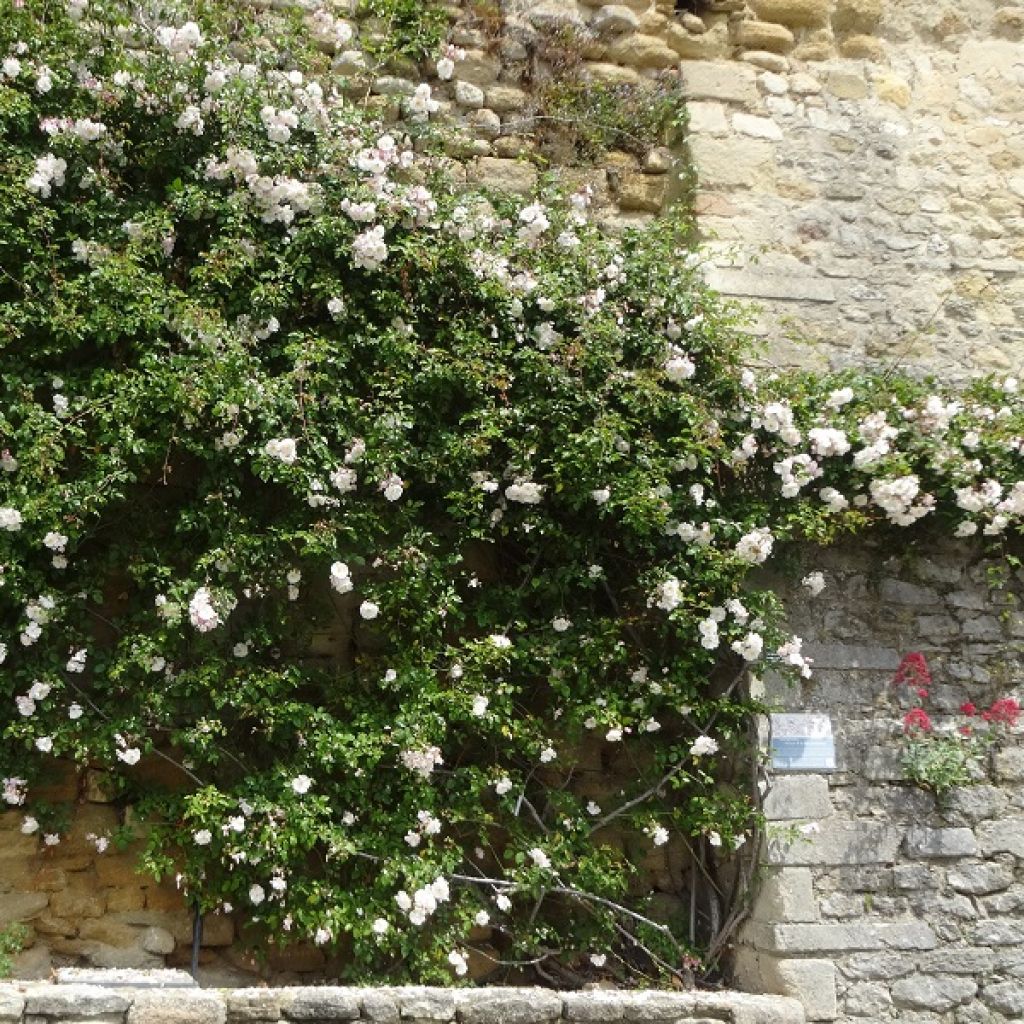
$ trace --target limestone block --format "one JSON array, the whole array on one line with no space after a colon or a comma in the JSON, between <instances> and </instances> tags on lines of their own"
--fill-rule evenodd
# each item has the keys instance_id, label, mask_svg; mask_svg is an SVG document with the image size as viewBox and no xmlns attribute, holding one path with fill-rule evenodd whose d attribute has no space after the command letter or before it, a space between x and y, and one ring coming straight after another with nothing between
<instances>
[{"instance_id":1,"label":"limestone block","mask_svg":"<svg viewBox=\"0 0 1024 1024\"><path fill-rule=\"evenodd\" d=\"M840 45L840 52L842 56L855 59L865 59L877 62L884 60L886 53L884 45L881 40L873 36L865 35L855 35L843 40Z\"/></svg>"},{"instance_id":2,"label":"limestone block","mask_svg":"<svg viewBox=\"0 0 1024 1024\"><path fill-rule=\"evenodd\" d=\"M930 950L935 948L937 944L936 934L929 925L922 921L915 920L883 923L876 926L876 930L884 945L890 949L905 950Z\"/></svg>"},{"instance_id":3,"label":"limestone block","mask_svg":"<svg viewBox=\"0 0 1024 1024\"><path fill-rule=\"evenodd\" d=\"M784 959L762 958L762 975L771 992L794 997L803 1004L808 1020L815 1021L834 1020L838 1015L836 991L836 969L833 961L816 959Z\"/></svg>"},{"instance_id":4,"label":"limestone block","mask_svg":"<svg viewBox=\"0 0 1024 1024\"><path fill-rule=\"evenodd\" d=\"M841 972L848 978L862 980L890 980L911 974L915 969L913 961L899 954L891 952L881 952L879 953L860 953L847 958L842 963Z\"/></svg>"},{"instance_id":5,"label":"limestone block","mask_svg":"<svg viewBox=\"0 0 1024 1024\"><path fill-rule=\"evenodd\" d=\"M991 1008L1005 1015L1010 1019L1021 1019L1024 1015L1024 984L1019 981L1004 981L993 984L985 984L981 994L982 1000Z\"/></svg>"},{"instance_id":6,"label":"limestone block","mask_svg":"<svg viewBox=\"0 0 1024 1024\"><path fill-rule=\"evenodd\" d=\"M792 27L806 27L823 26L829 23L830 0L750 0L750 6L761 20L775 22Z\"/></svg>"},{"instance_id":7,"label":"limestone block","mask_svg":"<svg viewBox=\"0 0 1024 1024\"><path fill-rule=\"evenodd\" d=\"M1024 943L1024 922L1019 920L1001 919L990 919L981 921L974 927L972 935L973 940L976 944L988 946L1017 946Z\"/></svg>"},{"instance_id":8,"label":"limestone block","mask_svg":"<svg viewBox=\"0 0 1024 1024\"><path fill-rule=\"evenodd\" d=\"M628 211L643 211L658 213L663 209L667 195L667 179L663 176L656 176L640 173L628 173L621 176L618 191L618 203L621 209Z\"/></svg>"},{"instance_id":9,"label":"limestone block","mask_svg":"<svg viewBox=\"0 0 1024 1024\"><path fill-rule=\"evenodd\" d=\"M23 995L10 986L0 984L0 1021L21 1021L25 1001Z\"/></svg>"},{"instance_id":10,"label":"limestone block","mask_svg":"<svg viewBox=\"0 0 1024 1024\"><path fill-rule=\"evenodd\" d=\"M459 1020L463 1024L544 1024L562 1019L563 1000L557 993L540 990L529 993L514 989L487 988L476 990L465 990L455 993Z\"/></svg>"},{"instance_id":11,"label":"limestone block","mask_svg":"<svg viewBox=\"0 0 1024 1024\"><path fill-rule=\"evenodd\" d=\"M486 90L485 101L487 107L499 113L507 113L524 109L528 100L527 94L522 90L508 85L495 85Z\"/></svg>"},{"instance_id":12,"label":"limestone block","mask_svg":"<svg viewBox=\"0 0 1024 1024\"><path fill-rule=\"evenodd\" d=\"M455 1019L455 1000L453 991L440 989L396 989L402 1019L421 1021L436 1021L447 1022Z\"/></svg>"},{"instance_id":13,"label":"limestone block","mask_svg":"<svg viewBox=\"0 0 1024 1024\"><path fill-rule=\"evenodd\" d=\"M607 56L612 60L641 69L663 69L672 67L678 63L679 58L675 50L668 47L659 36L639 34L631 34L620 37L608 47Z\"/></svg>"},{"instance_id":14,"label":"limestone block","mask_svg":"<svg viewBox=\"0 0 1024 1024\"><path fill-rule=\"evenodd\" d=\"M957 948L955 957L951 957L948 951L940 949L920 956L917 962L917 968L924 973L939 973L992 975L996 968L996 954L990 949Z\"/></svg>"},{"instance_id":15,"label":"limestone block","mask_svg":"<svg viewBox=\"0 0 1024 1024\"><path fill-rule=\"evenodd\" d=\"M761 88L767 93L773 96L784 96L789 90L789 83L787 79L784 75L769 71L765 71L758 79Z\"/></svg>"},{"instance_id":16,"label":"limestone block","mask_svg":"<svg viewBox=\"0 0 1024 1024\"><path fill-rule=\"evenodd\" d=\"M657 35L663 32L666 28L668 24L668 18L664 13L651 6L639 14L638 23L638 29L641 33Z\"/></svg>"},{"instance_id":17,"label":"limestone block","mask_svg":"<svg viewBox=\"0 0 1024 1024\"><path fill-rule=\"evenodd\" d=\"M786 57L772 52L752 50L741 54L741 60L766 71L781 75L790 70L790 62Z\"/></svg>"},{"instance_id":18,"label":"limestone block","mask_svg":"<svg viewBox=\"0 0 1024 1024\"><path fill-rule=\"evenodd\" d=\"M759 939L758 945L766 950L782 953L820 953L881 950L884 946L878 928L867 924L793 924L778 924L768 929L766 935Z\"/></svg>"},{"instance_id":19,"label":"limestone block","mask_svg":"<svg viewBox=\"0 0 1024 1024\"><path fill-rule=\"evenodd\" d=\"M799 72L790 77L790 89L794 94L804 96L815 95L821 92L822 88L821 83L814 76L804 72Z\"/></svg>"},{"instance_id":20,"label":"limestone block","mask_svg":"<svg viewBox=\"0 0 1024 1024\"><path fill-rule=\"evenodd\" d=\"M844 998L844 1011L850 1015L878 1020L888 1019L892 1001L888 986L878 982L860 982L847 987Z\"/></svg>"},{"instance_id":21,"label":"limestone block","mask_svg":"<svg viewBox=\"0 0 1024 1024\"><path fill-rule=\"evenodd\" d=\"M540 2L531 4L527 10L527 16L531 24L538 29L555 28L570 28L582 32L586 27L586 17L579 3L574 0L540 0Z\"/></svg>"},{"instance_id":22,"label":"limestone block","mask_svg":"<svg viewBox=\"0 0 1024 1024\"><path fill-rule=\"evenodd\" d=\"M701 186L712 188L749 188L759 185L767 187L774 175L775 163L774 145L761 140L739 139L721 139L698 136L690 139L690 150Z\"/></svg>"},{"instance_id":23,"label":"limestone block","mask_svg":"<svg viewBox=\"0 0 1024 1024\"><path fill-rule=\"evenodd\" d=\"M878 77L874 80L875 93L880 100L891 103L901 108L906 108L911 103L911 91L907 82L898 76L891 74L885 74Z\"/></svg>"},{"instance_id":24,"label":"limestone block","mask_svg":"<svg viewBox=\"0 0 1024 1024\"><path fill-rule=\"evenodd\" d=\"M470 125L474 133L487 139L493 139L499 135L501 128L501 120L498 114L486 108L482 108L474 111L469 120Z\"/></svg>"},{"instance_id":25,"label":"limestone block","mask_svg":"<svg viewBox=\"0 0 1024 1024\"><path fill-rule=\"evenodd\" d=\"M773 778L764 799L763 809L766 819L774 821L800 819L819 819L831 815L833 811L827 778L822 775L782 775Z\"/></svg>"},{"instance_id":26,"label":"limestone block","mask_svg":"<svg viewBox=\"0 0 1024 1024\"><path fill-rule=\"evenodd\" d=\"M731 1020L733 1024L805 1024L806 1018L802 1005L795 999L779 996L751 995L739 993L702 993L697 994L695 1014L706 1014L716 1020ZM703 1024L699 1020L688 1021L684 1024Z\"/></svg>"},{"instance_id":27,"label":"limestone block","mask_svg":"<svg viewBox=\"0 0 1024 1024\"><path fill-rule=\"evenodd\" d=\"M144 930L139 939L139 943L143 950L153 954L166 955L172 953L175 947L175 940L173 935L165 929L157 927L151 927Z\"/></svg>"},{"instance_id":28,"label":"limestone block","mask_svg":"<svg viewBox=\"0 0 1024 1024\"><path fill-rule=\"evenodd\" d=\"M728 32L724 24L711 31L698 35L692 34L679 25L672 24L660 34L679 57L686 61L697 60L712 60L716 58L729 58L730 45Z\"/></svg>"},{"instance_id":29,"label":"limestone block","mask_svg":"<svg viewBox=\"0 0 1024 1024\"><path fill-rule=\"evenodd\" d=\"M1004 6L996 10L994 16L994 23L997 30L1002 34L1015 39L1019 38L1024 32L1024 10L1018 7Z\"/></svg>"},{"instance_id":30,"label":"limestone block","mask_svg":"<svg viewBox=\"0 0 1024 1024\"><path fill-rule=\"evenodd\" d=\"M897 1006L914 1009L944 1012L971 999L976 994L978 986L972 979L937 975L920 975L896 981L892 987L892 997Z\"/></svg>"},{"instance_id":31,"label":"limestone block","mask_svg":"<svg viewBox=\"0 0 1024 1024\"><path fill-rule=\"evenodd\" d=\"M983 822L977 827L976 834L983 855L987 857L1000 852L1008 852L1024 860L1024 817L1005 817L1000 820Z\"/></svg>"},{"instance_id":32,"label":"limestone block","mask_svg":"<svg viewBox=\"0 0 1024 1024\"><path fill-rule=\"evenodd\" d=\"M671 150L663 146L653 148L646 153L643 159L643 171L648 174L664 174L671 170L674 163L674 158Z\"/></svg>"},{"instance_id":33,"label":"limestone block","mask_svg":"<svg viewBox=\"0 0 1024 1024\"><path fill-rule=\"evenodd\" d=\"M170 992L152 992L141 990L134 997L134 1001L127 1015L126 1024L225 1024L226 1018L225 1002L219 994L213 992L181 990Z\"/></svg>"},{"instance_id":34,"label":"limestone block","mask_svg":"<svg viewBox=\"0 0 1024 1024\"><path fill-rule=\"evenodd\" d=\"M683 92L689 100L714 100L754 106L758 100L755 68L740 64L727 64L705 61L694 61L684 63L682 71Z\"/></svg>"},{"instance_id":35,"label":"limestone block","mask_svg":"<svg viewBox=\"0 0 1024 1024\"><path fill-rule=\"evenodd\" d=\"M831 303L836 300L835 288L831 281L802 274L790 276L747 271L733 268L716 268L708 274L708 282L712 288L726 295L787 300ZM753 145L768 147L770 153L774 151L769 143L760 142ZM733 144L733 149L740 150L742 146ZM701 165L698 161L698 177L700 178Z\"/></svg>"},{"instance_id":36,"label":"limestone block","mask_svg":"<svg viewBox=\"0 0 1024 1024\"><path fill-rule=\"evenodd\" d=\"M129 970L100 970L77 968L59 968L56 972L55 982L59 985L94 985L112 989L146 987L171 988L196 988L196 981L186 971L170 969L145 971Z\"/></svg>"},{"instance_id":37,"label":"limestone block","mask_svg":"<svg viewBox=\"0 0 1024 1024\"><path fill-rule=\"evenodd\" d=\"M754 920L773 924L787 922L813 922L819 918L817 905L813 891L811 871L807 868L787 868L766 868L766 875L758 890L751 915Z\"/></svg>"},{"instance_id":38,"label":"limestone block","mask_svg":"<svg viewBox=\"0 0 1024 1024\"><path fill-rule=\"evenodd\" d=\"M771 141L783 141L783 134L781 128L771 118L761 117L744 113L735 113L732 118L732 126L738 133L755 138L765 139Z\"/></svg>"},{"instance_id":39,"label":"limestone block","mask_svg":"<svg viewBox=\"0 0 1024 1024\"><path fill-rule=\"evenodd\" d=\"M467 50L465 58L458 62L458 74L461 81L480 86L488 86L497 81L501 68L501 63L498 58L482 50Z\"/></svg>"},{"instance_id":40,"label":"limestone block","mask_svg":"<svg viewBox=\"0 0 1024 1024\"><path fill-rule=\"evenodd\" d=\"M1014 747L997 751L994 758L994 767L997 778L1004 781L1024 781L1024 747Z\"/></svg>"},{"instance_id":41,"label":"limestone block","mask_svg":"<svg viewBox=\"0 0 1024 1024\"><path fill-rule=\"evenodd\" d=\"M734 38L736 44L747 49L781 53L789 51L795 43L793 33L783 25L765 21L746 20L735 23Z\"/></svg>"},{"instance_id":42,"label":"limestone block","mask_svg":"<svg viewBox=\"0 0 1024 1024\"><path fill-rule=\"evenodd\" d=\"M618 4L610 4L600 8L591 21L591 28L596 32L609 34L635 31L639 24L639 19L632 9L624 5Z\"/></svg>"},{"instance_id":43,"label":"limestone block","mask_svg":"<svg viewBox=\"0 0 1024 1024\"><path fill-rule=\"evenodd\" d=\"M689 130L691 134L727 135L730 129L729 122L726 115L726 106L721 103L695 101L688 104ZM1022 771L1024 771L1024 761L1022 761Z\"/></svg>"},{"instance_id":44,"label":"limestone block","mask_svg":"<svg viewBox=\"0 0 1024 1024\"><path fill-rule=\"evenodd\" d=\"M583 72L584 77L613 84L629 84L634 85L642 82L642 77L635 69L614 64L599 62L588 62L584 65Z\"/></svg>"},{"instance_id":45,"label":"limestone block","mask_svg":"<svg viewBox=\"0 0 1024 1024\"><path fill-rule=\"evenodd\" d=\"M624 1006L624 1020L636 1024L654 1024L654 1022L676 1022L684 1018L689 1020L692 1015L697 1013L695 993L682 993L647 991L634 993Z\"/></svg>"},{"instance_id":46,"label":"limestone block","mask_svg":"<svg viewBox=\"0 0 1024 1024\"><path fill-rule=\"evenodd\" d=\"M855 71L843 69L834 69L827 72L824 77L824 84L828 91L838 98L854 100L865 98L868 94L868 85L863 75Z\"/></svg>"},{"instance_id":47,"label":"limestone block","mask_svg":"<svg viewBox=\"0 0 1024 1024\"><path fill-rule=\"evenodd\" d=\"M0 928L14 923L29 921L47 909L51 897L45 892L13 892L0 896Z\"/></svg>"},{"instance_id":48,"label":"limestone block","mask_svg":"<svg viewBox=\"0 0 1024 1024\"><path fill-rule=\"evenodd\" d=\"M904 843L904 847L908 855L914 857L937 858L972 856L977 853L978 845L973 832L968 828L931 828L916 826L908 830Z\"/></svg>"},{"instance_id":49,"label":"limestone block","mask_svg":"<svg viewBox=\"0 0 1024 1024\"><path fill-rule=\"evenodd\" d=\"M615 991L594 991L592 992L567 992L564 996L564 1015L567 1020L593 1022L614 1020L624 1018L625 1002L622 993Z\"/></svg>"},{"instance_id":50,"label":"limestone block","mask_svg":"<svg viewBox=\"0 0 1024 1024\"><path fill-rule=\"evenodd\" d=\"M231 1024L248 1024L252 1022L271 1021L277 1023L282 1017L284 1003L288 997L284 991L269 989L235 989L226 994L227 1017Z\"/></svg>"},{"instance_id":51,"label":"limestone block","mask_svg":"<svg viewBox=\"0 0 1024 1024\"><path fill-rule=\"evenodd\" d=\"M883 0L835 0L832 16L832 23L837 31L846 32L870 32L881 20L883 13Z\"/></svg>"},{"instance_id":52,"label":"limestone block","mask_svg":"<svg viewBox=\"0 0 1024 1024\"><path fill-rule=\"evenodd\" d=\"M834 39L830 29L820 29L813 32L809 31L802 37L801 41L792 52L792 57L797 60L806 61L824 61L833 56L834 46Z\"/></svg>"},{"instance_id":53,"label":"limestone block","mask_svg":"<svg viewBox=\"0 0 1024 1024\"><path fill-rule=\"evenodd\" d=\"M113 990L95 986L77 985L61 986L42 986L31 989L26 993L25 1014L58 1017L67 1016L93 1017L105 1014L120 1014L129 1009L132 1000ZM159 1024L159 1022L147 1022L147 1024Z\"/></svg>"},{"instance_id":54,"label":"limestone block","mask_svg":"<svg viewBox=\"0 0 1024 1024\"><path fill-rule=\"evenodd\" d=\"M363 993L361 997L362 1014L365 1019L382 1024L399 1024L401 1018L397 1000L393 994L382 990L371 990Z\"/></svg>"},{"instance_id":55,"label":"limestone block","mask_svg":"<svg viewBox=\"0 0 1024 1024\"><path fill-rule=\"evenodd\" d=\"M316 1021L354 1020L360 1018L360 996L359 991L345 988L326 988L301 988L294 991L291 998L284 1004L284 1014L287 1019L297 1021Z\"/></svg>"},{"instance_id":56,"label":"limestone block","mask_svg":"<svg viewBox=\"0 0 1024 1024\"><path fill-rule=\"evenodd\" d=\"M485 95L483 89L471 83L459 80L455 84L454 93L456 102L459 106L469 108L479 108L483 106Z\"/></svg>"},{"instance_id":57,"label":"limestone block","mask_svg":"<svg viewBox=\"0 0 1024 1024\"><path fill-rule=\"evenodd\" d=\"M813 658L816 670L827 668L834 668L843 670L854 669L872 669L891 673L895 671L900 661L900 652L893 647L835 643L809 643L803 648L808 655Z\"/></svg>"}]
</instances>

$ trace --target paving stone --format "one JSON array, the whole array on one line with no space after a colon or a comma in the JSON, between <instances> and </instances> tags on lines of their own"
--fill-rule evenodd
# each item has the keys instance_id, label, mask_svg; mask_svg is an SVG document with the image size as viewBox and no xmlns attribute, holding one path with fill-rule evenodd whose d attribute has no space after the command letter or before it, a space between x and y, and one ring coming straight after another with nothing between
<instances>
[{"instance_id":1,"label":"paving stone","mask_svg":"<svg viewBox=\"0 0 1024 1024\"><path fill-rule=\"evenodd\" d=\"M525 992L521 989L484 988L486 989L461 991L456 993L456 1003L459 1021L463 1024L547 1024L561 1019L563 1012L563 1001L560 994L547 991Z\"/></svg>"},{"instance_id":2,"label":"paving stone","mask_svg":"<svg viewBox=\"0 0 1024 1024\"><path fill-rule=\"evenodd\" d=\"M360 1018L360 993L356 990L341 988L314 988L300 988L291 994L291 998L284 1005L284 1016L290 1020L307 1021L354 1020ZM440 1017L431 1019L451 1019Z\"/></svg>"},{"instance_id":3,"label":"paving stone","mask_svg":"<svg viewBox=\"0 0 1024 1024\"><path fill-rule=\"evenodd\" d=\"M102 1015L124 1013L131 1004L131 999L116 991L95 986L79 985L34 987L25 994L25 1014L64 1017L72 1015L83 1017L97 1017Z\"/></svg>"}]
</instances>

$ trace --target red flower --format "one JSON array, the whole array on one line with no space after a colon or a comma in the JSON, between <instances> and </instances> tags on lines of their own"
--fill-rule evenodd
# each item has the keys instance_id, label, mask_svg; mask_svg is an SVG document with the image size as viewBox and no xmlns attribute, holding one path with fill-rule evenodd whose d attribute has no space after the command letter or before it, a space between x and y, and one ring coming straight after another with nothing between
<instances>
[{"instance_id":1,"label":"red flower","mask_svg":"<svg viewBox=\"0 0 1024 1024\"><path fill-rule=\"evenodd\" d=\"M1020 718L1021 706L1015 698L1007 697L994 701L990 708L982 714L982 718L989 723L1000 724L1010 727L1015 726Z\"/></svg>"},{"instance_id":2,"label":"red flower","mask_svg":"<svg viewBox=\"0 0 1024 1024\"><path fill-rule=\"evenodd\" d=\"M924 655L918 652L912 652L904 655L893 678L893 685L901 685L905 684L917 690L920 696L922 689L926 694L932 683L932 678Z\"/></svg>"},{"instance_id":3,"label":"red flower","mask_svg":"<svg viewBox=\"0 0 1024 1024\"><path fill-rule=\"evenodd\" d=\"M973 730L971 725L967 724L960 726L958 730L961 735L968 736L972 734Z\"/></svg>"},{"instance_id":4,"label":"red flower","mask_svg":"<svg viewBox=\"0 0 1024 1024\"><path fill-rule=\"evenodd\" d=\"M926 711L920 707L911 709L904 717L903 722L904 733L908 734L915 731L928 732L932 731L933 727L932 721Z\"/></svg>"},{"instance_id":5,"label":"red flower","mask_svg":"<svg viewBox=\"0 0 1024 1024\"><path fill-rule=\"evenodd\" d=\"M973 716L977 714L977 708L972 702L968 701L960 706L960 712L969 716Z\"/></svg>"}]
</instances>

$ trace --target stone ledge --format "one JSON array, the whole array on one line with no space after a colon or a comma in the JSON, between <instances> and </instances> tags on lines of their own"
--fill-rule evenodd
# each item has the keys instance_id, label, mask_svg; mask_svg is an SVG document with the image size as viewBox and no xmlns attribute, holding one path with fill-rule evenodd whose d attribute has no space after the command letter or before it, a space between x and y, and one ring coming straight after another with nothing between
<instances>
[{"instance_id":1,"label":"stone ledge","mask_svg":"<svg viewBox=\"0 0 1024 1024\"><path fill-rule=\"evenodd\" d=\"M595 991L562 993L536 988L451 989L418 987L386 988L311 987L214 990L107 987L99 985L32 983L0 984L0 1023L9 1024L79 1022L88 1017L109 1024L288 1024L293 1021L372 1021L399 1024L403 1021L427 1021L457 1024L547 1024L567 1020L604 1024L612 1022L660 1022L685 1024L806 1024L802 1005L793 998L728 992Z\"/></svg>"}]
</instances>

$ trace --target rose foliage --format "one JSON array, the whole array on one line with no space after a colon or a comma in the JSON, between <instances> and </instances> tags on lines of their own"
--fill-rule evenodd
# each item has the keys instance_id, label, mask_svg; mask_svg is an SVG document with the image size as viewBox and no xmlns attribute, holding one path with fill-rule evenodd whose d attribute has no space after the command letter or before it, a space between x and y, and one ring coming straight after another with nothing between
<instances>
[{"instance_id":1,"label":"rose foliage","mask_svg":"<svg viewBox=\"0 0 1024 1024\"><path fill-rule=\"evenodd\" d=\"M147 868L178 877L186 898L208 913L232 912L281 939L314 941L335 952L345 977L435 980L465 975L471 948L495 962L672 973L713 938L711 903L702 895L696 923L649 911L641 863L668 853L713 875L715 858L739 847L757 822L745 782L726 785L754 709L734 680L765 665L808 676L800 639L782 631L776 599L748 578L780 542L933 521L945 533L1003 536L1022 527L1022 406L1014 381L980 381L957 395L903 377L752 374L734 312L708 291L680 221L612 240L592 226L587 193L516 198L470 192L443 155L444 122L429 81L405 98L402 124L378 124L362 84L332 69L337 52L359 50L358 33L323 3L267 11L233 4L28 0L8 9L0 26L0 767L4 800L45 843L60 842L59 816L32 803L33 786L60 762L100 770L148 822Z\"/></svg>"}]
</instances>

